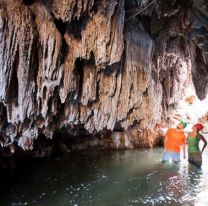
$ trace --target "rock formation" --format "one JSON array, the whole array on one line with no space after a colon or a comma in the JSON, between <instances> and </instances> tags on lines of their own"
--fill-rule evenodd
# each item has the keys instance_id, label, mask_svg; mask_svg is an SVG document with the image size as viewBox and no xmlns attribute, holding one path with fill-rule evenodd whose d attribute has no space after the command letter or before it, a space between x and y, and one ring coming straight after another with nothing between
<instances>
[{"instance_id":1,"label":"rock formation","mask_svg":"<svg viewBox=\"0 0 208 206\"><path fill-rule=\"evenodd\" d=\"M19 146L26 150L32 150L34 140L38 139L40 135L51 138L60 134L65 138L94 135L112 137L112 142L116 142L118 138L124 139L128 147L154 145L158 132L158 125L168 125L171 112L176 109L179 101L185 94L185 88L189 85L193 84L200 99L206 98L208 78L208 40L207 36L208 22L208 3L204 0L134 0L128 1L118 0L8 0L0 0L0 140L2 148L11 145L15 147Z\"/></svg>"}]
</instances>

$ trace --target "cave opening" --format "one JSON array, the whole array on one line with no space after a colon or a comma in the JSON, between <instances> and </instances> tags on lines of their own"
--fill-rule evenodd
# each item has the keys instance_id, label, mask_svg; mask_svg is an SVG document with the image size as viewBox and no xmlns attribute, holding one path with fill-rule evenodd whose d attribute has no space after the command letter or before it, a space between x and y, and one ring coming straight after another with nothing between
<instances>
[{"instance_id":1,"label":"cave opening","mask_svg":"<svg viewBox=\"0 0 208 206\"><path fill-rule=\"evenodd\" d=\"M45 86L44 85L43 92L43 100L46 100L47 91L47 87Z\"/></svg>"},{"instance_id":2,"label":"cave opening","mask_svg":"<svg viewBox=\"0 0 208 206\"><path fill-rule=\"evenodd\" d=\"M151 35L151 17L149 16L138 16L138 18L145 30L145 31Z\"/></svg>"},{"instance_id":3,"label":"cave opening","mask_svg":"<svg viewBox=\"0 0 208 206\"><path fill-rule=\"evenodd\" d=\"M56 27L62 36L63 35L64 35L66 31L66 26L67 22L64 22L60 19L56 19L55 17L54 22L56 26Z\"/></svg>"},{"instance_id":4,"label":"cave opening","mask_svg":"<svg viewBox=\"0 0 208 206\"><path fill-rule=\"evenodd\" d=\"M83 90L83 84L84 74L84 70L86 67L91 69L93 72L93 67L95 70L95 59L93 51L92 53L91 51L89 59L87 59L77 58L75 62L74 73L76 74L78 81L79 88L78 95L78 99L80 102L82 94Z\"/></svg>"},{"instance_id":5,"label":"cave opening","mask_svg":"<svg viewBox=\"0 0 208 206\"><path fill-rule=\"evenodd\" d=\"M65 61L67 57L68 51L69 49L68 44L67 44L65 39L63 35L62 37L62 41L60 53L61 53L60 56L60 64L63 64ZM62 86L61 84L60 86Z\"/></svg>"},{"instance_id":6,"label":"cave opening","mask_svg":"<svg viewBox=\"0 0 208 206\"><path fill-rule=\"evenodd\" d=\"M34 141L33 147L33 151L31 153L31 157L40 158L47 158L52 157L56 155L56 149L55 140L53 139L48 138L42 133L41 132L38 136L37 140Z\"/></svg>"},{"instance_id":7,"label":"cave opening","mask_svg":"<svg viewBox=\"0 0 208 206\"><path fill-rule=\"evenodd\" d=\"M55 143L55 152L56 156L65 155L69 154L73 151L79 151L84 149L88 149L98 145L99 143L98 139L100 138L100 134L92 134L87 131L82 124L78 125L70 124L66 126L68 127L63 127L60 129L56 130L53 139Z\"/></svg>"},{"instance_id":8,"label":"cave opening","mask_svg":"<svg viewBox=\"0 0 208 206\"><path fill-rule=\"evenodd\" d=\"M75 39L80 40L81 38L82 24L81 20L78 20L76 19L72 21L67 27L67 32L72 35Z\"/></svg>"},{"instance_id":9,"label":"cave opening","mask_svg":"<svg viewBox=\"0 0 208 206\"><path fill-rule=\"evenodd\" d=\"M94 7L92 7L90 12L95 14L92 15L94 15L98 12L99 8L101 5L101 1L99 0L95 0L93 6Z\"/></svg>"},{"instance_id":10,"label":"cave opening","mask_svg":"<svg viewBox=\"0 0 208 206\"><path fill-rule=\"evenodd\" d=\"M23 4L27 6L29 6L33 4L33 2L34 4L36 0L23 0Z\"/></svg>"},{"instance_id":11,"label":"cave opening","mask_svg":"<svg viewBox=\"0 0 208 206\"><path fill-rule=\"evenodd\" d=\"M19 60L20 62L19 55L19 48L18 48L15 55L15 58L12 70L12 73L10 83L8 90L7 101L10 105L11 107L12 105L13 103L16 106L18 106L18 81L17 72L19 65Z\"/></svg>"},{"instance_id":12,"label":"cave opening","mask_svg":"<svg viewBox=\"0 0 208 206\"><path fill-rule=\"evenodd\" d=\"M85 12L80 18L76 18L72 20L69 24L67 24L66 28L66 32L74 37L75 39L80 40L81 40L82 31L85 30L87 23L89 19L90 18L88 13Z\"/></svg>"}]
</instances>

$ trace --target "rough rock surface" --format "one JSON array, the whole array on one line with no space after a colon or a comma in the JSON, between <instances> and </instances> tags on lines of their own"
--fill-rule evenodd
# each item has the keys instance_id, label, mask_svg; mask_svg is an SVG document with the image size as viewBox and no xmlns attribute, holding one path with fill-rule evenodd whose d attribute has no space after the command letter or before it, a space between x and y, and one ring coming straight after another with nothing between
<instances>
[{"instance_id":1,"label":"rough rock surface","mask_svg":"<svg viewBox=\"0 0 208 206\"><path fill-rule=\"evenodd\" d=\"M185 1L181 0L142 0L138 1L110 0L42 0L0 0L0 141L2 147L13 145L12 149L18 145L25 150L32 150L34 141L41 135L47 138L53 138L64 131L64 138L87 135L111 136L113 145L120 147L121 139L126 147L154 145L158 135L158 125L167 124L169 119L169 114L177 108L178 102L184 95L184 88L189 84L194 84L198 96L201 100L206 97L208 78L208 40L207 36L208 22L208 3L204 0Z\"/></svg>"}]
</instances>

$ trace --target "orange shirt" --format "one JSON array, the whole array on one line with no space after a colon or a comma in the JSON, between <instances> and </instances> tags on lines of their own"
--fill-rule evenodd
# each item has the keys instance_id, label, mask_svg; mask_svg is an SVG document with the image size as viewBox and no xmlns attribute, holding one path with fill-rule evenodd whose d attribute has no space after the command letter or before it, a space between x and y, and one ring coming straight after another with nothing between
<instances>
[{"instance_id":1,"label":"orange shirt","mask_svg":"<svg viewBox=\"0 0 208 206\"><path fill-rule=\"evenodd\" d=\"M166 134L164 148L168 151L176 152L180 152L180 146L181 144L185 144L186 142L186 137L183 131L178 130L174 128L170 128L170 130L169 128Z\"/></svg>"}]
</instances>

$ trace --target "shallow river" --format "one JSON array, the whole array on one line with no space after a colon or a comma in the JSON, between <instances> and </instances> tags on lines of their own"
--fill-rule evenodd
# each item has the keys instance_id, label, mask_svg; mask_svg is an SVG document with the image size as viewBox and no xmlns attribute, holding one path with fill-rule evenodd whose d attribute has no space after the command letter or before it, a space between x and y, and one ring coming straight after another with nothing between
<instances>
[{"instance_id":1,"label":"shallow river","mask_svg":"<svg viewBox=\"0 0 208 206\"><path fill-rule=\"evenodd\" d=\"M5 186L0 188L0 206L15 206L19 205L38 206L126 206L159 205L163 206L167 205L176 206L182 205L187 206L208 206L208 156L207 151L203 157L203 165L201 170L197 170L194 166L190 166L185 159L178 165L171 163L161 164L160 160L162 153L162 149L156 149L146 150L119 151L85 151L73 154L69 157L62 159L58 159L43 161L26 169L17 176L15 180Z\"/></svg>"}]
</instances>

